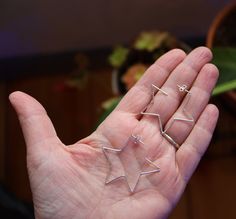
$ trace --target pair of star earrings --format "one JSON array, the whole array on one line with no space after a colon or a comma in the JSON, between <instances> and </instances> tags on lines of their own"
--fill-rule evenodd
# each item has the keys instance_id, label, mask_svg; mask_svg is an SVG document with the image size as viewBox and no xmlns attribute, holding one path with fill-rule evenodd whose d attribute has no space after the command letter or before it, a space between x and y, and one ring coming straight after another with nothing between
<instances>
[{"instance_id":1,"label":"pair of star earrings","mask_svg":"<svg viewBox=\"0 0 236 219\"><path fill-rule=\"evenodd\" d=\"M141 176L153 174L160 172L160 168L150 159L144 156L143 155L144 148L145 144L142 140L141 136L132 134L129 138L124 147L120 149L113 148L107 147L102 147L103 152L109 164L109 173L106 178L105 184L109 184L114 182L120 179L124 179L126 181L128 188L131 193L134 193L139 181ZM188 104L191 97L191 92L188 90L186 85L177 85L180 92L187 92L185 103L183 107L184 118L175 117L164 130L160 114L153 112L146 112L150 105L154 104L154 98L157 92L160 92L168 97L168 93L163 90L152 84L152 97L150 103L140 115L152 116L157 117L161 134L167 141L177 149L179 148L179 144L175 142L173 138L168 135L167 132L173 125L177 121L191 122L192 124L194 121L193 116L188 112L186 107Z\"/></svg>"}]
</instances>

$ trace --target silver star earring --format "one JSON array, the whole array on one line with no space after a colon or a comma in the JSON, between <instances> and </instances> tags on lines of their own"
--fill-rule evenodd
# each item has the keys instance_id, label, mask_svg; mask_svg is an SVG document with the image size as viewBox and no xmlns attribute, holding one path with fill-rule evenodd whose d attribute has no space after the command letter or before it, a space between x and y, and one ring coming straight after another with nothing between
<instances>
[{"instance_id":1,"label":"silver star earring","mask_svg":"<svg viewBox=\"0 0 236 219\"><path fill-rule=\"evenodd\" d=\"M186 110L186 106L187 106L190 100L192 94L191 93L188 89L187 91L187 86L185 85L179 86L181 85L176 85L179 87L179 91L182 92L187 92L186 99L185 103L183 107L183 111L186 118L182 118L178 117L173 118L172 122L165 128L164 133L165 133L171 128L175 121L182 121L186 122L193 123L195 122L193 116Z\"/></svg>"},{"instance_id":2,"label":"silver star earring","mask_svg":"<svg viewBox=\"0 0 236 219\"><path fill-rule=\"evenodd\" d=\"M192 115L187 111L186 107L188 104L190 100L192 94L191 93L188 89L187 91L187 85L181 85L183 86L177 85L177 88L178 86L180 92L187 92L186 99L185 103L183 107L183 112L186 118L182 118L178 117L173 118L172 122L166 127L162 134L166 139L169 142L177 149L180 147L166 132L171 128L176 121L182 121L190 123L194 123L195 121Z\"/></svg>"},{"instance_id":3,"label":"silver star earring","mask_svg":"<svg viewBox=\"0 0 236 219\"><path fill-rule=\"evenodd\" d=\"M105 184L109 184L114 182L122 178L125 180L131 193L134 193L141 176L146 175L152 174L160 172L160 168L153 162L149 159L145 157L140 156L136 156L137 144L143 144L145 143L141 140L141 136L132 134L123 148L119 149L112 148L108 147L102 147L103 152L109 164L109 169L110 169L109 173L106 178ZM145 171L142 168L147 165L153 166L153 169ZM116 163L120 168L114 168Z\"/></svg>"}]
</instances>

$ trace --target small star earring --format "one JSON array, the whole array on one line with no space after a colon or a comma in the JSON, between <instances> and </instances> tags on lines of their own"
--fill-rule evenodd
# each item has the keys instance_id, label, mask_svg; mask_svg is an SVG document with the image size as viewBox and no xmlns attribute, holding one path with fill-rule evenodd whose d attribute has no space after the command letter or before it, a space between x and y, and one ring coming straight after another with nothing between
<instances>
[{"instance_id":1,"label":"small star earring","mask_svg":"<svg viewBox=\"0 0 236 219\"><path fill-rule=\"evenodd\" d=\"M139 181L141 176L148 175L160 172L160 168L151 160L144 156L136 156L136 150L143 150L143 148L135 147L134 144L140 143L144 144L141 140L141 136L131 134L131 136L123 147L119 149L117 149L110 147L102 147L103 152L107 161L109 165L109 172L105 180L105 184L107 185L121 179L125 180L131 193L134 193Z\"/></svg>"}]
</instances>

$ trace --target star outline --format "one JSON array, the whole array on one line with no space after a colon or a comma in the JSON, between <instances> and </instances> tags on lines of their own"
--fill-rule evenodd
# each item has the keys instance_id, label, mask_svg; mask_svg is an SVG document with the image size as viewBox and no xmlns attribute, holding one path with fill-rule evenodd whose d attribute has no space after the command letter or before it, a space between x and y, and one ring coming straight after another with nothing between
<instances>
[{"instance_id":1,"label":"star outline","mask_svg":"<svg viewBox=\"0 0 236 219\"><path fill-rule=\"evenodd\" d=\"M154 170L144 171L140 171L140 172L136 181L133 187L133 190L129 184L128 179L124 170L124 175L122 175L118 176L111 180L108 180L109 177L111 172L112 166L112 165L107 154L106 155L106 150L109 151L113 152L118 153L122 152L126 147L129 144L127 144L122 148L120 149L112 148L104 146L103 145L102 150L109 164L110 173L108 174L105 180L105 184L107 185L112 183L123 178L125 180L129 190L132 193L134 193L137 186L139 182L141 176L152 174L160 172L160 168L152 161L149 158L145 157L146 162L150 165L151 165L155 168ZM141 140L139 142L144 144ZM133 133L131 136L132 137L134 137Z\"/></svg>"}]
</instances>

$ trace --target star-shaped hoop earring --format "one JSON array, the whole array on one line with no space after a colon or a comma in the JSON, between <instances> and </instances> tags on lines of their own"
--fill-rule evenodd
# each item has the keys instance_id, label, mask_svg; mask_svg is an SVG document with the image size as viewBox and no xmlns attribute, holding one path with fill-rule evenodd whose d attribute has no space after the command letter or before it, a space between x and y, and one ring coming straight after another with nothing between
<instances>
[{"instance_id":1,"label":"star-shaped hoop earring","mask_svg":"<svg viewBox=\"0 0 236 219\"><path fill-rule=\"evenodd\" d=\"M187 99L183 107L183 111L186 118L181 118L177 117L173 118L173 119L169 125L164 129L162 123L160 114L151 112L145 112L151 103L152 105L154 102L155 93L159 91L161 91L164 95L168 96L168 94L160 88L152 84L152 98L149 105L146 107L144 111L141 112L141 116L142 115L154 116L158 118L160 132L165 139L170 143L177 149L180 147L178 143L174 141L174 139L167 134L167 132L172 126L176 121L181 121L193 123L195 122L193 117L186 109L187 104L188 104L191 97L191 92L187 90L187 86L185 85L179 86L181 85L177 85L179 89L180 92L187 92Z\"/></svg>"},{"instance_id":2,"label":"star-shaped hoop earring","mask_svg":"<svg viewBox=\"0 0 236 219\"><path fill-rule=\"evenodd\" d=\"M184 104L183 108L183 112L185 116L185 118L183 118L177 117L173 118L172 122L167 126L163 132L166 134L166 133L172 126L176 121L182 121L190 123L194 123L195 121L193 117L186 109L186 107L188 104L192 95L192 94L188 89L187 91L187 86L185 85L179 86L181 85L176 85L179 87L179 91L181 92L185 92L187 93L186 98L185 104Z\"/></svg>"},{"instance_id":3,"label":"star-shaped hoop earring","mask_svg":"<svg viewBox=\"0 0 236 219\"><path fill-rule=\"evenodd\" d=\"M123 148L119 149L112 148L108 147L102 147L103 152L109 164L109 173L106 178L105 184L109 184L114 182L122 178L126 180L130 193L134 193L139 181L141 176L146 175L152 174L160 172L160 168L153 162L149 158L141 156L143 155L139 153L140 145L136 144L144 144L140 136L132 134ZM148 166L154 167L151 169L143 170ZM117 163L119 168L115 167Z\"/></svg>"}]
</instances>

